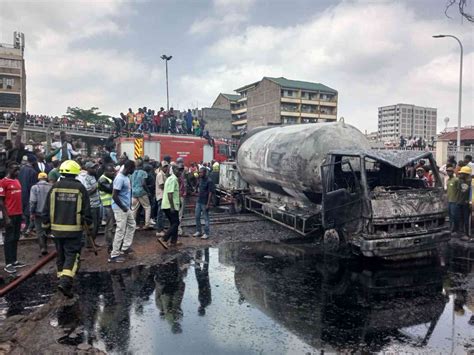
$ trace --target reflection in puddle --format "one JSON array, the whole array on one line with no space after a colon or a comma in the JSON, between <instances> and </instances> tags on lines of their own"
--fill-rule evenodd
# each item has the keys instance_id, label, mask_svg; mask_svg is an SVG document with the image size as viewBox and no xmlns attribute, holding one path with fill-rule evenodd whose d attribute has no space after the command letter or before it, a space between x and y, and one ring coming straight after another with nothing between
<instances>
[{"instance_id":1,"label":"reflection in puddle","mask_svg":"<svg viewBox=\"0 0 474 355\"><path fill-rule=\"evenodd\" d=\"M452 250L449 273L430 259L413 265L365 265L359 259L323 256L319 250L303 245L291 245L264 243L232 243L217 249L200 250L192 255L180 255L166 264L100 273L79 274L77 290L80 302L59 310L50 324L60 326L66 332L59 342L72 345L86 342L110 353L217 353L222 354L259 353L303 353L324 350L328 352L339 351L465 352L467 344L473 344L471 319L474 294L473 286L472 258L463 251ZM7 296L0 307L8 316L22 312L23 307L32 307L37 291L46 303L48 291L36 284L50 285L52 281L38 275Z\"/></svg>"}]
</instances>

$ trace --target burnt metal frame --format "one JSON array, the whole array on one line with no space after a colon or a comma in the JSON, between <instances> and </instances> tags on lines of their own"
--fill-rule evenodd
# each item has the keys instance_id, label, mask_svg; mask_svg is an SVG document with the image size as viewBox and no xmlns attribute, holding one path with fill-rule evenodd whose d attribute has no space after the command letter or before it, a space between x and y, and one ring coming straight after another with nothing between
<instances>
[{"instance_id":1,"label":"burnt metal frame","mask_svg":"<svg viewBox=\"0 0 474 355\"><path fill-rule=\"evenodd\" d=\"M334 182L334 169L333 167L337 164L343 164L342 160L339 162L335 162L336 156L360 158L361 174L361 180L358 179L353 170L349 162L352 174L354 175L355 181L361 189L358 193L361 206L361 219L363 216L363 203L366 189L363 186L366 180L362 176L366 171L362 171L363 159L364 159L361 155L357 154L348 154L344 155L336 154L329 154L325 161L323 163L320 168L321 172L322 186L322 197L321 220L322 224L326 229L325 222L325 205L324 201L327 196L330 187ZM349 204L343 205L339 207L351 205L355 203L353 201ZM344 224L351 222L352 221L346 221Z\"/></svg>"},{"instance_id":2,"label":"burnt metal frame","mask_svg":"<svg viewBox=\"0 0 474 355\"><path fill-rule=\"evenodd\" d=\"M263 201L253 198L248 195L244 195L244 208L250 211L288 228L298 233L303 236L307 236L321 229L321 223L313 224L313 229L309 224L308 219L317 218L319 219L320 215L319 213L307 216L298 215L289 211L282 211ZM292 224L286 223L275 218L274 213L277 213L288 218L293 220ZM297 222L302 222L301 228Z\"/></svg>"}]
</instances>

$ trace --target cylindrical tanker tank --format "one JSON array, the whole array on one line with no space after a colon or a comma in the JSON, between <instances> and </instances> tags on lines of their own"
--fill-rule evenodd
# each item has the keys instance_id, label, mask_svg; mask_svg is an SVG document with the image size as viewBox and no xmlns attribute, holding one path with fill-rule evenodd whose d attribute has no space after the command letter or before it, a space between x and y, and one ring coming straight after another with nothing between
<instances>
[{"instance_id":1,"label":"cylindrical tanker tank","mask_svg":"<svg viewBox=\"0 0 474 355\"><path fill-rule=\"evenodd\" d=\"M237 165L242 178L251 185L260 187L266 190L285 196L291 196L302 201L310 201L314 203L320 203L322 189L320 168L328 152L332 150L347 149L370 149L370 144L366 137L353 126L340 122L335 123L320 123L262 128L249 132L247 137L242 141L237 153Z\"/></svg>"}]
</instances>

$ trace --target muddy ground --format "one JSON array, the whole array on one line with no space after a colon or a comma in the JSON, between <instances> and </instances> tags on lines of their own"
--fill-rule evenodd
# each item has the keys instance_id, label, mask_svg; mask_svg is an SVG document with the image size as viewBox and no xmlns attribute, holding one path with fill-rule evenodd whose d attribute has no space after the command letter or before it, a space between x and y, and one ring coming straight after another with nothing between
<instances>
[{"instance_id":1,"label":"muddy ground","mask_svg":"<svg viewBox=\"0 0 474 355\"><path fill-rule=\"evenodd\" d=\"M155 230L137 231L133 243L134 254L128 256L126 262L118 264L112 264L107 262L108 255L105 247L99 248L97 257L91 252L84 248L81 257L80 273L111 271L119 269L126 269L140 265L154 265L162 263L174 257L178 254L191 254L194 250L215 246L225 242L245 242L298 240L302 239L297 234L254 215L243 215L230 218L219 216L213 219L217 224L211 226L211 238L207 240L191 237L195 230L192 220L187 220L182 224L192 226L183 228L185 237L179 239L184 245L166 250L156 241ZM29 315L19 315L7 318L0 332L0 354L75 353L102 353L84 343L71 346L57 343L57 339L64 335L64 329L51 326L50 321L59 308L74 307L78 299L68 300L57 292L48 303ZM18 253L19 259L28 264L22 273L26 271L40 259L38 246L33 238L20 241ZM39 270L38 274L56 274L55 259ZM2 266L0 273L0 285L4 285L13 279L5 273ZM104 244L104 238L101 234L97 240L99 244ZM4 258L3 253L0 257L0 265L4 265ZM54 245L50 240L49 251L54 250Z\"/></svg>"},{"instance_id":2,"label":"muddy ground","mask_svg":"<svg viewBox=\"0 0 474 355\"><path fill-rule=\"evenodd\" d=\"M420 347L418 334L413 340L400 339L385 329L409 329L433 339L429 346L450 348L449 339L442 331L447 329L456 312L458 332L453 346L469 354L474 349L470 321L471 313L463 304L470 304L473 293L473 246L454 241L451 247L451 259L456 261L447 277L445 269L437 264L417 264L412 267L365 267L346 255L339 260L323 259L317 240L302 238L287 229L251 214L231 216L217 213L212 216L211 239L205 241L190 237L181 238L183 246L166 250L157 242L154 231L137 231L133 245L135 252L124 264L108 264L105 248L100 249L97 256L83 249L81 269L76 281L76 297L70 300L55 291L55 264L53 260L18 288L18 294L0 300L0 308L13 313L0 316L0 354L98 354L110 351L116 353L157 353L146 329L130 324L130 316L139 323L149 316L154 325L154 336L160 336L158 353L189 353L189 348L175 348L174 339L176 328L167 329L168 315L159 314L153 300L145 302L157 284L156 275L169 273L169 264L177 266L180 282L170 278L174 297L180 299L178 308L185 310L184 328L186 340L203 342L195 349L219 349L232 352L226 341L238 337L241 348L237 353L311 353L322 346L320 342L323 335L334 349L356 350L370 353L384 350L408 352L429 350ZM109 316L101 326L119 337L99 334L112 342L95 348L100 341L90 334L91 324L85 325L79 320L96 319L98 314ZM31 266L38 261L38 247L34 240L22 240L19 249L19 258ZM212 306L204 318L187 310L195 305L197 292L202 305L206 289L212 293ZM195 271L198 279L198 256L206 251L208 259L207 287L193 281ZM222 335L220 343L212 343L216 335L200 336L202 323ZM138 350L132 351L132 344L114 344L125 335L131 338L144 336L138 340ZM373 339L366 344L357 339L359 329L365 335L367 325ZM185 219L185 235L194 234L193 219ZM253 329L247 322L268 322ZM326 318L318 318L318 310L327 312ZM428 322L434 326L433 330L419 326ZM176 346L185 344L184 338L176 338ZM126 322L118 330L112 325ZM29 310L15 309L15 303ZM242 324L241 333L232 332ZM107 305L107 299L115 299L115 303ZM98 310L103 302L109 308ZM324 334L315 331L320 324ZM170 288L169 280L165 280L164 287ZM102 234L97 242L104 243ZM84 291L78 285L91 288ZM350 302L355 302L362 307L355 307ZM240 295L237 300L230 296ZM465 308L465 314L458 313ZM257 333L262 336L253 339ZM147 296L141 295L145 289ZM3 266L3 254L0 261Z\"/></svg>"}]
</instances>

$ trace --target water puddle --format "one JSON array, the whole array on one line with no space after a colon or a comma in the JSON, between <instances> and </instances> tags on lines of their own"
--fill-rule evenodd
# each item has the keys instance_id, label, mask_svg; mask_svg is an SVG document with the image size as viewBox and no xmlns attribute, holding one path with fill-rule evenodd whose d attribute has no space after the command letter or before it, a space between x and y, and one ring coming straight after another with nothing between
<instances>
[{"instance_id":1,"label":"water puddle","mask_svg":"<svg viewBox=\"0 0 474 355\"><path fill-rule=\"evenodd\" d=\"M72 345L87 342L108 353L175 354L208 354L303 353L347 351L464 353L474 345L474 258L463 250L451 250L447 268L430 259L411 264L369 265L357 259L323 255L306 245L282 245L263 243L230 243L219 248L201 250L189 255L180 255L166 264L101 273L81 273L76 286L79 302L59 310L50 320L51 326L63 328L66 333L57 342ZM27 313L47 302L53 293L55 279L39 274L0 301L0 320L15 314Z\"/></svg>"}]
</instances>

